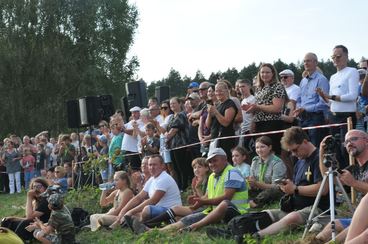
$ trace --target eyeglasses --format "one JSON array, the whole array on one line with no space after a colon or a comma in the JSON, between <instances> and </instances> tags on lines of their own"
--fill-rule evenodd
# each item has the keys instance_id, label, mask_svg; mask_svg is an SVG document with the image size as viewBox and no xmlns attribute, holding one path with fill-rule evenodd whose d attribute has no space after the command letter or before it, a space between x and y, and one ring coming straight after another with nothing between
<instances>
[{"instance_id":1,"label":"eyeglasses","mask_svg":"<svg viewBox=\"0 0 368 244\"><path fill-rule=\"evenodd\" d=\"M281 76L281 79L287 79L289 77L287 76Z\"/></svg>"},{"instance_id":2,"label":"eyeglasses","mask_svg":"<svg viewBox=\"0 0 368 244\"><path fill-rule=\"evenodd\" d=\"M347 147L348 143L352 143L358 141L360 139L365 138L363 137L353 137L346 139L344 143L343 143L345 147L346 145Z\"/></svg>"},{"instance_id":3,"label":"eyeglasses","mask_svg":"<svg viewBox=\"0 0 368 244\"><path fill-rule=\"evenodd\" d=\"M332 55L331 58L334 59L339 59L343 56L341 55Z\"/></svg>"},{"instance_id":4,"label":"eyeglasses","mask_svg":"<svg viewBox=\"0 0 368 244\"><path fill-rule=\"evenodd\" d=\"M161 107L161 110L167 110L169 108L167 107Z\"/></svg>"},{"instance_id":5,"label":"eyeglasses","mask_svg":"<svg viewBox=\"0 0 368 244\"><path fill-rule=\"evenodd\" d=\"M100 128L103 127L107 126L105 125L99 125Z\"/></svg>"},{"instance_id":6,"label":"eyeglasses","mask_svg":"<svg viewBox=\"0 0 368 244\"><path fill-rule=\"evenodd\" d=\"M290 152L295 153L293 154L297 153L299 148L300 148L301 144L298 144L295 148L287 150Z\"/></svg>"},{"instance_id":7,"label":"eyeglasses","mask_svg":"<svg viewBox=\"0 0 368 244\"><path fill-rule=\"evenodd\" d=\"M40 189L44 186L40 184L35 184L37 185L33 185L32 188L35 189Z\"/></svg>"},{"instance_id":8,"label":"eyeglasses","mask_svg":"<svg viewBox=\"0 0 368 244\"><path fill-rule=\"evenodd\" d=\"M200 91L208 90L208 88L199 88L199 92Z\"/></svg>"}]
</instances>

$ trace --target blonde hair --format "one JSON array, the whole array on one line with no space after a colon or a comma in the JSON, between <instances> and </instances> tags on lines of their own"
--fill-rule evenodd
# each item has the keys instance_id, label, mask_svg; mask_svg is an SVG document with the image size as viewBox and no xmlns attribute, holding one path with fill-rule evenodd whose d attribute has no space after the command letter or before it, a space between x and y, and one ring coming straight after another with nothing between
<instances>
[{"instance_id":1,"label":"blonde hair","mask_svg":"<svg viewBox=\"0 0 368 244\"><path fill-rule=\"evenodd\" d=\"M65 175L65 171L64 167L60 166L56 166L54 172L59 171L62 177L66 176Z\"/></svg>"}]
</instances>

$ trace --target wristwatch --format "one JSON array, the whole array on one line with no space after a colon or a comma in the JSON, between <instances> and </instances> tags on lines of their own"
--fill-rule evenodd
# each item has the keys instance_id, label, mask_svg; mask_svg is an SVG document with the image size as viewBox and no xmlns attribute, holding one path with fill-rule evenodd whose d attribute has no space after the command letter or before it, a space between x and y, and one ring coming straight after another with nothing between
<instances>
[{"instance_id":1,"label":"wristwatch","mask_svg":"<svg viewBox=\"0 0 368 244\"><path fill-rule=\"evenodd\" d=\"M294 194L299 194L299 190L297 185L294 191Z\"/></svg>"},{"instance_id":2,"label":"wristwatch","mask_svg":"<svg viewBox=\"0 0 368 244\"><path fill-rule=\"evenodd\" d=\"M336 99L336 95L332 95L331 97L332 98L330 99L335 101Z\"/></svg>"}]
</instances>

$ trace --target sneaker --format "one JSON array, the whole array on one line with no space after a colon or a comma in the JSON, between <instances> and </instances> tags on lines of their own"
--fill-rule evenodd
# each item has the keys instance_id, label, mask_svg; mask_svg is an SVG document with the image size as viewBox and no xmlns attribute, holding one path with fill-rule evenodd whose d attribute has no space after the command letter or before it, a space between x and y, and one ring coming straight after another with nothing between
<instances>
[{"instance_id":1,"label":"sneaker","mask_svg":"<svg viewBox=\"0 0 368 244\"><path fill-rule=\"evenodd\" d=\"M209 238L216 241L217 240L220 238L227 239L231 239L232 237L232 236L231 232L225 229L214 227L207 227L206 229L206 233Z\"/></svg>"}]
</instances>

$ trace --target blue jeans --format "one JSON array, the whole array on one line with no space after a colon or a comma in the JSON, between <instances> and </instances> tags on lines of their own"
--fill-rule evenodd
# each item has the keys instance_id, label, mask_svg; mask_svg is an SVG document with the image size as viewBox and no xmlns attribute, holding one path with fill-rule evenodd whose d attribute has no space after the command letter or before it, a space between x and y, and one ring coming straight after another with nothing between
<instances>
[{"instance_id":1,"label":"blue jeans","mask_svg":"<svg viewBox=\"0 0 368 244\"><path fill-rule=\"evenodd\" d=\"M25 188L27 191L29 188L30 181L34 178L34 171L30 171L32 172L24 172Z\"/></svg>"},{"instance_id":2,"label":"blue jeans","mask_svg":"<svg viewBox=\"0 0 368 244\"><path fill-rule=\"evenodd\" d=\"M324 125L325 123L325 119L324 115L321 111L320 113L305 113L308 115L304 117L306 118L301 119L300 124L301 127L308 127L320 125ZM326 129L324 128L319 128L317 129L312 129L308 130L308 134L313 145L314 144L318 149L320 143L326 134Z\"/></svg>"}]
</instances>

